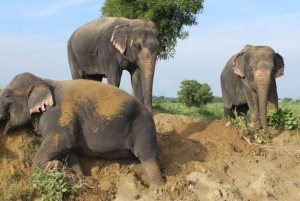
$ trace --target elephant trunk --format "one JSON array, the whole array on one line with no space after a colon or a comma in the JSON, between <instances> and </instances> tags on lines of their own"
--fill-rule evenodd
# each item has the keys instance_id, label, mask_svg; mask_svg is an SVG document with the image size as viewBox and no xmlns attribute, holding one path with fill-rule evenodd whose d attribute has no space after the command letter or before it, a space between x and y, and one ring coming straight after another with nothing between
<instances>
[{"instance_id":1,"label":"elephant trunk","mask_svg":"<svg viewBox=\"0 0 300 201\"><path fill-rule=\"evenodd\" d=\"M155 68L156 60L152 61L146 61L141 67L142 86L143 91L144 103L147 109L151 112L152 112L152 95L153 81Z\"/></svg>"},{"instance_id":2,"label":"elephant trunk","mask_svg":"<svg viewBox=\"0 0 300 201\"><path fill-rule=\"evenodd\" d=\"M8 111L7 106L6 108L2 102L0 102L0 121L5 120L7 118L8 114L7 115Z\"/></svg>"},{"instance_id":3,"label":"elephant trunk","mask_svg":"<svg viewBox=\"0 0 300 201\"><path fill-rule=\"evenodd\" d=\"M267 120L267 104L268 96L269 92L270 82L271 71L267 69L261 69L256 71L254 77L257 84L258 98L259 104L259 108L261 124L263 128L266 132L268 134L270 134L268 127Z\"/></svg>"}]
</instances>

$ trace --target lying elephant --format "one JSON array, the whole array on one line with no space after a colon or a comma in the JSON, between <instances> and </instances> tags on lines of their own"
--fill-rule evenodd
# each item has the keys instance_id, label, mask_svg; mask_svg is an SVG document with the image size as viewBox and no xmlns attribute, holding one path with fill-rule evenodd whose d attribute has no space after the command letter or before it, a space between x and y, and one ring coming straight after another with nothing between
<instances>
[{"instance_id":1,"label":"lying elephant","mask_svg":"<svg viewBox=\"0 0 300 201\"><path fill-rule=\"evenodd\" d=\"M17 127L23 126L29 123L33 125L37 133L41 134L44 141L34 157L34 164L41 169L58 169L62 167L61 160L67 158L68 165L74 169L78 174L83 174L76 154L79 154L94 158L118 159L119 158L138 158L144 166L147 174L150 185L159 186L164 184L159 167L157 163L158 157L158 145L156 135L156 129L152 115L143 105L130 95L123 91L113 86L90 80L53 81L53 80L39 78L29 73L24 73L16 76L8 86L3 91L0 97L0 120L6 119L6 125L4 130L4 134Z\"/></svg>"},{"instance_id":2,"label":"lying elephant","mask_svg":"<svg viewBox=\"0 0 300 201\"><path fill-rule=\"evenodd\" d=\"M277 53L271 48L267 46L255 46L247 45L243 50L229 59L221 74L221 84L224 107L224 115L227 117L233 117L233 111L236 107L238 114L246 114L249 109L250 111L250 120L256 129L262 126L267 133L270 134L267 123L267 109L278 109L278 100L276 82L275 78L284 75L284 62L282 56Z\"/></svg>"}]
</instances>

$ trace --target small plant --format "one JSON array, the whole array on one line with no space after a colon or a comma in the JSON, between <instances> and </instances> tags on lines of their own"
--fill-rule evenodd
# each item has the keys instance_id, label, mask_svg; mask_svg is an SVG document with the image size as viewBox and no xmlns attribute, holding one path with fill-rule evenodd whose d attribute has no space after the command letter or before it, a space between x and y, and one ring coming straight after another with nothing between
<instances>
[{"instance_id":1,"label":"small plant","mask_svg":"<svg viewBox=\"0 0 300 201\"><path fill-rule=\"evenodd\" d=\"M239 136L241 137L246 134L247 135L249 131L249 122L247 118L243 116L239 116L238 117L237 112L235 109L233 112L235 117L233 118L229 118L229 120L226 124L226 126L228 126L232 124L237 127L239 132Z\"/></svg>"},{"instance_id":2,"label":"small plant","mask_svg":"<svg viewBox=\"0 0 300 201\"><path fill-rule=\"evenodd\" d=\"M253 129L249 122L248 118L243 116L238 116L236 111L237 110L233 111L235 118L229 118L229 120L226 124L226 126L228 126L232 124L238 128L238 131L239 137L244 137L244 139L248 142L245 137L245 136L250 135L252 135L255 142L259 144L262 144L266 142L264 138L262 137L263 135L261 134L265 132L264 131L259 129Z\"/></svg>"},{"instance_id":3,"label":"small plant","mask_svg":"<svg viewBox=\"0 0 300 201\"><path fill-rule=\"evenodd\" d=\"M280 108L277 110L269 110L267 115L268 117L268 124L274 128L274 129L283 128L287 130L292 130L298 128L299 121L295 116L292 110L287 108L282 109Z\"/></svg>"},{"instance_id":4,"label":"small plant","mask_svg":"<svg viewBox=\"0 0 300 201\"><path fill-rule=\"evenodd\" d=\"M64 172L49 170L51 171L42 171L34 173L32 175L33 188L37 194L42 196L42 200L45 201L60 201L64 200L65 196L70 193L74 193L75 192L83 186L80 184L75 184Z\"/></svg>"},{"instance_id":5,"label":"small plant","mask_svg":"<svg viewBox=\"0 0 300 201\"><path fill-rule=\"evenodd\" d=\"M262 144L266 142L265 141L260 135L256 133L255 135L254 133L254 139L258 144Z\"/></svg>"}]
</instances>

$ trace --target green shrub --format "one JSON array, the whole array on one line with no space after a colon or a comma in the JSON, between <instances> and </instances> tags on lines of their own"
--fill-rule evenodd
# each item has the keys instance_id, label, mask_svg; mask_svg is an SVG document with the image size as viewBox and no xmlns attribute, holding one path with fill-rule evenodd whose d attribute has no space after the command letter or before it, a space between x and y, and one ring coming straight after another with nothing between
<instances>
[{"instance_id":1,"label":"green shrub","mask_svg":"<svg viewBox=\"0 0 300 201\"><path fill-rule=\"evenodd\" d=\"M247 142L246 136L251 135L253 140L257 143L260 144L262 144L266 142L263 136L264 136L264 134L263 130L259 129L253 129L253 127L251 126L249 121L247 117L237 115L237 111L236 110L232 113L234 113L234 118L229 117L228 121L229 120L226 124L226 126L234 125L238 130L239 137L243 137Z\"/></svg>"},{"instance_id":2,"label":"green shrub","mask_svg":"<svg viewBox=\"0 0 300 201\"><path fill-rule=\"evenodd\" d=\"M249 121L246 117L242 116L238 116L237 113L236 109L233 113L234 113L234 118L230 118L230 116L228 120L229 120L226 124L226 126L234 125L235 126L238 128L238 133L241 138L243 135L247 135L249 131Z\"/></svg>"},{"instance_id":3,"label":"green shrub","mask_svg":"<svg viewBox=\"0 0 300 201\"><path fill-rule=\"evenodd\" d=\"M51 171L43 171L37 172L32 174L32 179L33 187L36 193L41 196L43 201L60 201L64 200L64 199L67 194L76 192L78 189L82 187L82 185L80 184L75 184L67 177L66 177L64 172L62 172L50 170Z\"/></svg>"},{"instance_id":4,"label":"green shrub","mask_svg":"<svg viewBox=\"0 0 300 201\"><path fill-rule=\"evenodd\" d=\"M292 110L287 108L282 109L282 108L277 109L279 110L269 110L267 115L268 119L268 125L272 126L275 129L282 128L288 130L292 130L298 128L299 121L295 116Z\"/></svg>"}]
</instances>

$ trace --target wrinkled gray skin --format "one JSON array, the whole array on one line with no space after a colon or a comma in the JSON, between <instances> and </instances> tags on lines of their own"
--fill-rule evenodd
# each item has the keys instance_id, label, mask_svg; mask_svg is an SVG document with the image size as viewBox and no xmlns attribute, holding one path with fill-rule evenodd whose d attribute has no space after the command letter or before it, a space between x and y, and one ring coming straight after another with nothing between
<instances>
[{"instance_id":1,"label":"wrinkled gray skin","mask_svg":"<svg viewBox=\"0 0 300 201\"><path fill-rule=\"evenodd\" d=\"M37 152L34 158L34 164L41 169L58 169L62 167L61 161L67 158L68 165L75 170L78 174L82 174L82 172L77 156L79 154L94 158L120 159L129 158L138 158L144 166L147 173L150 184L155 186L159 186L164 184L157 162L158 158L158 146L154 121L152 115L147 108L130 95L123 91L113 86L90 80L84 80L56 81L39 78L29 73L24 73L15 77L9 85L5 88L0 96L0 120L6 120L4 133L31 123L37 133L42 135L43 139L43 143ZM110 103L114 103L113 107Z\"/></svg>"},{"instance_id":2,"label":"wrinkled gray skin","mask_svg":"<svg viewBox=\"0 0 300 201\"><path fill-rule=\"evenodd\" d=\"M247 45L242 51L230 58L223 70L221 74L221 83L225 117L234 117L233 110L236 108L238 115L246 115L247 111L250 110L250 120L254 128L262 128L269 134L270 134L267 123L267 109L278 109L278 100L276 83L275 78L284 75L284 62L282 57L271 48L267 46L255 46Z\"/></svg>"},{"instance_id":3,"label":"wrinkled gray skin","mask_svg":"<svg viewBox=\"0 0 300 201\"><path fill-rule=\"evenodd\" d=\"M133 92L135 97L141 102L152 112L152 92L153 80L159 43L157 37L157 30L154 22L137 19L133 20L124 18L116 18L110 17L97 19L86 24L79 28L73 33L68 42L68 58L73 80L74 79L84 78L102 81L103 77L107 78L107 83L119 87L123 70L126 70L130 73Z\"/></svg>"}]
</instances>

